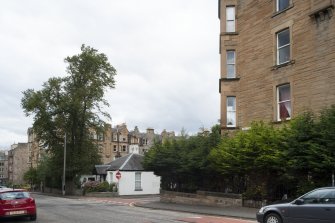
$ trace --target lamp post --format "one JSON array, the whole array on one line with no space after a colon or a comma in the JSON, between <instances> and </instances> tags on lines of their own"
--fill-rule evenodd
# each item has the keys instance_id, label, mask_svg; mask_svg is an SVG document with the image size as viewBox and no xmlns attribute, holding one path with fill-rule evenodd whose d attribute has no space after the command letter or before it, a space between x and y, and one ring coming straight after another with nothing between
<instances>
[{"instance_id":1,"label":"lamp post","mask_svg":"<svg viewBox=\"0 0 335 223\"><path fill-rule=\"evenodd\" d=\"M65 131L64 140L64 159L63 168L63 172L62 187L62 193L64 197L65 193L65 185L66 179L65 181L66 175L66 170L65 172L66 168L66 141L67 143L66 137L66 133Z\"/></svg>"}]
</instances>

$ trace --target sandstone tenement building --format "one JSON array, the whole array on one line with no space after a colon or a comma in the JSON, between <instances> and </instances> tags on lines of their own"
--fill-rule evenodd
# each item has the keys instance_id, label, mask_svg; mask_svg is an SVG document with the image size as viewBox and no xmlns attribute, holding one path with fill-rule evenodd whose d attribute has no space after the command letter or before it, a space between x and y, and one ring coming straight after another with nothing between
<instances>
[{"instance_id":1,"label":"sandstone tenement building","mask_svg":"<svg viewBox=\"0 0 335 223\"><path fill-rule=\"evenodd\" d=\"M9 150L8 155L8 180L10 183L19 184L23 184L24 182L24 174L29 168L29 156L27 156L28 152L28 143L17 143L19 144L14 144L11 146L11 150Z\"/></svg>"},{"instance_id":2,"label":"sandstone tenement building","mask_svg":"<svg viewBox=\"0 0 335 223\"><path fill-rule=\"evenodd\" d=\"M5 151L0 151L0 185L2 185L6 183L8 179L7 180L8 176L8 157Z\"/></svg>"},{"instance_id":3,"label":"sandstone tenement building","mask_svg":"<svg viewBox=\"0 0 335 223\"><path fill-rule=\"evenodd\" d=\"M152 145L156 142L160 142L164 139L174 137L174 132L167 132L164 130L161 135L155 134L154 129L148 127L145 133L141 133L136 126L133 131L129 131L126 124L124 123L113 127L109 124L106 124L105 127L104 132L98 133L93 133L94 137L97 141L100 146L100 150L102 158L102 163L109 163L115 159L128 154L128 153L132 153L143 154L149 150Z\"/></svg>"},{"instance_id":4,"label":"sandstone tenement building","mask_svg":"<svg viewBox=\"0 0 335 223\"><path fill-rule=\"evenodd\" d=\"M278 123L290 119L307 110L318 112L325 107L335 104L335 29L334 0L219 0L220 36L220 49L221 65L219 91L221 95L221 123L222 131L233 129L248 129L252 121L262 120Z\"/></svg>"},{"instance_id":5,"label":"sandstone tenement building","mask_svg":"<svg viewBox=\"0 0 335 223\"><path fill-rule=\"evenodd\" d=\"M104 130L101 132L91 132L91 137L96 140L96 141L99 146L101 158L101 163L109 163L115 159L128 154L128 153L132 153L143 154L149 150L152 145L156 142L161 142L166 139L175 137L174 131L168 133L165 129L161 134L155 134L154 129L148 128L145 133L141 133L136 126L133 131L129 131L126 124L124 123L114 127L110 124L106 124ZM36 136L31 128L29 128L27 134L28 132L28 142L27 146L28 150L28 167L36 167L43 156L45 150L40 144Z\"/></svg>"}]
</instances>

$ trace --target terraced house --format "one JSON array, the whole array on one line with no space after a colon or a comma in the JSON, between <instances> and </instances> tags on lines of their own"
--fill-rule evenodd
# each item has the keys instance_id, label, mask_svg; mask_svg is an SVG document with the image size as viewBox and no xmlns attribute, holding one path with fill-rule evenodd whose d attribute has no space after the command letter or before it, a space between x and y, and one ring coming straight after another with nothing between
<instances>
[{"instance_id":1,"label":"terraced house","mask_svg":"<svg viewBox=\"0 0 335 223\"><path fill-rule=\"evenodd\" d=\"M221 65L219 91L221 95L221 123L222 131L238 129L248 129L252 121L261 120L279 123L290 119L307 110L317 112L326 107L335 104L335 29L334 0L219 0L220 38L220 51Z\"/></svg>"}]
</instances>

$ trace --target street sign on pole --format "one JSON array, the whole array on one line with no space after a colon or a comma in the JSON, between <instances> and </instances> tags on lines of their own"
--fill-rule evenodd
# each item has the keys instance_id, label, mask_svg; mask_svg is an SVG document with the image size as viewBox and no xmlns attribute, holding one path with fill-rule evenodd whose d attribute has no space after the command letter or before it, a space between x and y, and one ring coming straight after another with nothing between
<instances>
[{"instance_id":1,"label":"street sign on pole","mask_svg":"<svg viewBox=\"0 0 335 223\"><path fill-rule=\"evenodd\" d=\"M117 171L115 176L117 176L115 177L119 180L121 177L121 173L118 171Z\"/></svg>"}]
</instances>

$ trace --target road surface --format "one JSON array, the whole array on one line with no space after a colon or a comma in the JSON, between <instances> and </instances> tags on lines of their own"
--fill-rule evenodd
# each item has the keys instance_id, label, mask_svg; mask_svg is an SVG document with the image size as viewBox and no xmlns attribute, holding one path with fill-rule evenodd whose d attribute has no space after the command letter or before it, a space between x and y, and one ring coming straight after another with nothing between
<instances>
[{"instance_id":1,"label":"road surface","mask_svg":"<svg viewBox=\"0 0 335 223\"><path fill-rule=\"evenodd\" d=\"M155 210L133 206L135 202L149 202L156 198L135 198L131 199L117 198L110 198L106 199L102 198L90 198L86 197L74 198L68 198L47 196L38 194L33 194L36 200L38 213L36 223L255 223L255 221L245 220L214 216L209 216L187 213L162 210ZM0 222L15 223L24 223L32 222L25 218L16 218L18 219L4 220L0 220Z\"/></svg>"}]
</instances>

